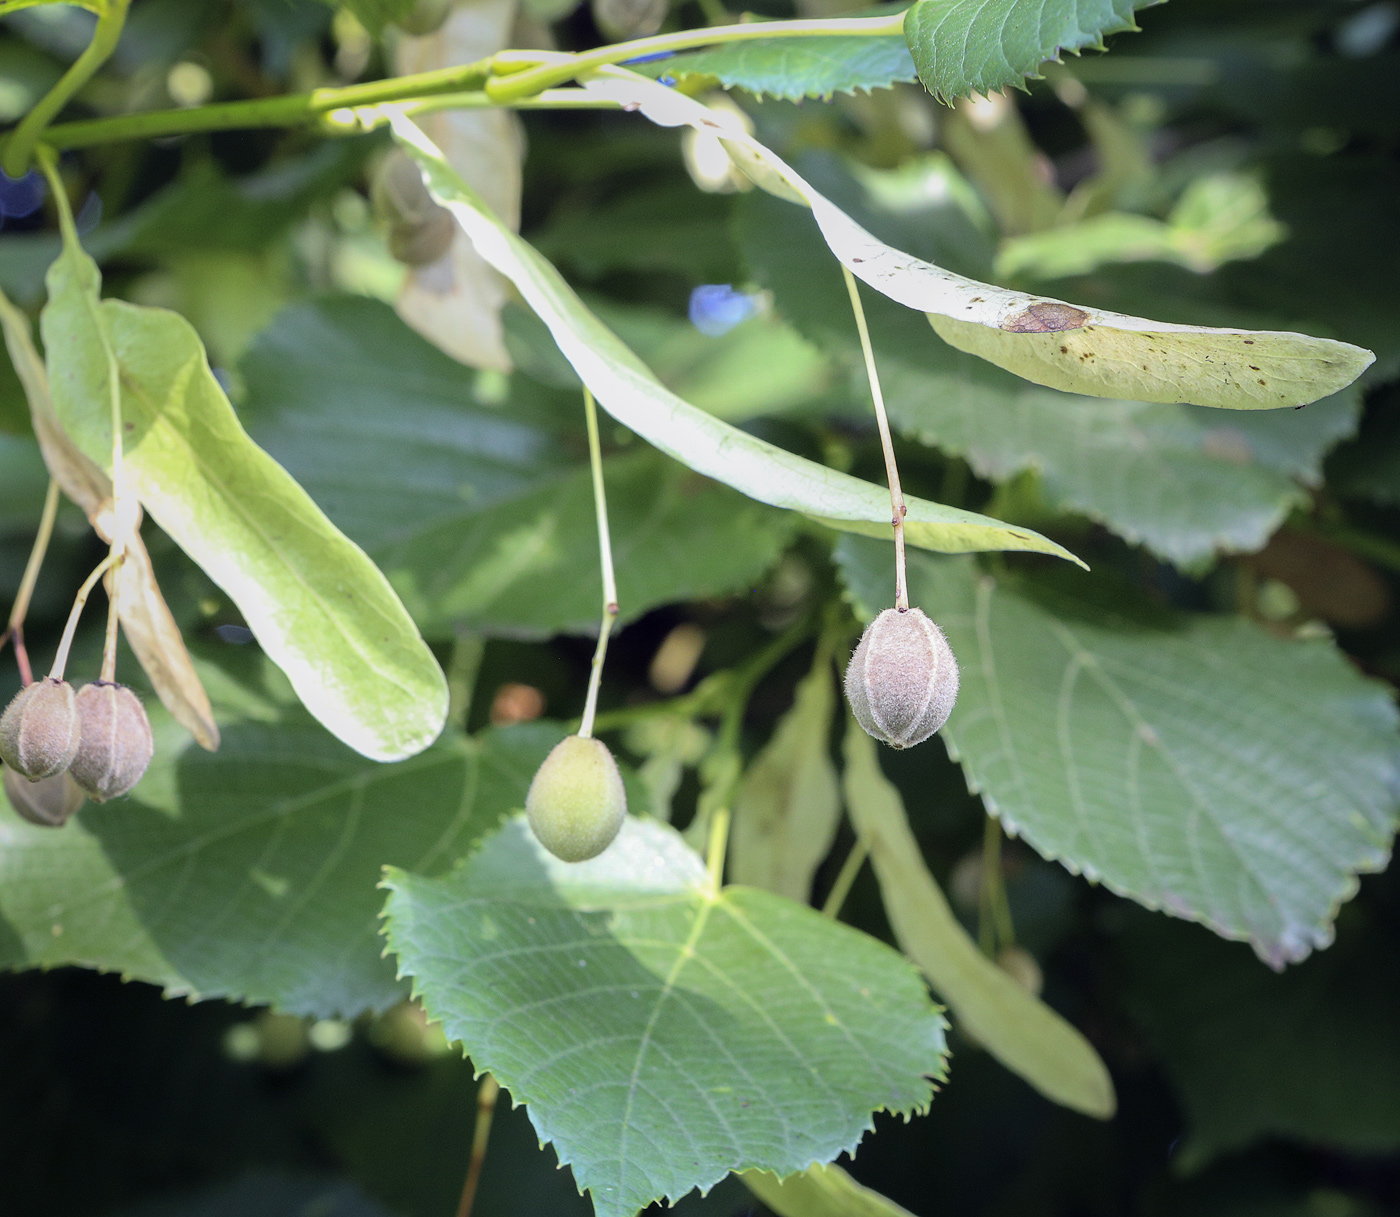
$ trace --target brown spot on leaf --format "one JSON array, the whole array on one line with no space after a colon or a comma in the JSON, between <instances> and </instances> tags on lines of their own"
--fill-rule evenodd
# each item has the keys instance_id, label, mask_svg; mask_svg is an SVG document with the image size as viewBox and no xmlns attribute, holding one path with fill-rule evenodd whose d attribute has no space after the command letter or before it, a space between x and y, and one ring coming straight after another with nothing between
<instances>
[{"instance_id":1,"label":"brown spot on leaf","mask_svg":"<svg viewBox=\"0 0 1400 1217\"><path fill-rule=\"evenodd\" d=\"M1042 302L1030 306L1021 312L1007 318L1001 324L1002 330L1014 333L1046 333L1081 328L1089 317L1085 311L1068 304L1049 302Z\"/></svg>"},{"instance_id":2,"label":"brown spot on leaf","mask_svg":"<svg viewBox=\"0 0 1400 1217\"><path fill-rule=\"evenodd\" d=\"M1068 347L1065 345L1061 345L1059 349L1061 354L1068 354Z\"/></svg>"},{"instance_id":3,"label":"brown spot on leaf","mask_svg":"<svg viewBox=\"0 0 1400 1217\"><path fill-rule=\"evenodd\" d=\"M1243 339L1244 345L1254 345L1256 341L1249 339Z\"/></svg>"}]
</instances>

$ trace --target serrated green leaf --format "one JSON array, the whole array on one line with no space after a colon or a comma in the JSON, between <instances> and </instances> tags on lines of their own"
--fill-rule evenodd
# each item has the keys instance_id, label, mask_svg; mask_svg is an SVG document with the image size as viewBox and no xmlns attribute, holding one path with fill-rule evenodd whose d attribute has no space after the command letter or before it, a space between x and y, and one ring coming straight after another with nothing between
<instances>
[{"instance_id":1,"label":"serrated green leaf","mask_svg":"<svg viewBox=\"0 0 1400 1217\"><path fill-rule=\"evenodd\" d=\"M241 413L251 433L382 568L423 631L432 637L450 637L458 627L516 635L596 631L600 581L590 473L568 450L582 451L582 395L541 390L516 376L507 402L489 406L474 399L471 374L413 333L382 303L341 297L290 308L265 332L242 364L247 390ZM776 558L791 536L794 520L648 451L607 458L605 468L622 618L632 620L659 604L747 589Z\"/></svg>"},{"instance_id":2,"label":"serrated green leaf","mask_svg":"<svg viewBox=\"0 0 1400 1217\"><path fill-rule=\"evenodd\" d=\"M232 598L269 656L281 667L310 711L341 739L373 759L393 760L412 755L433 742L445 722L448 692L441 670L384 576L355 544L338 531L296 482L248 437L208 365L203 346L189 322L169 311L98 298L101 275L66 223L65 249L48 274L50 299L41 318L54 408L69 437L102 469L111 470L111 395L119 383L127 484L169 536Z\"/></svg>"},{"instance_id":3,"label":"serrated green leaf","mask_svg":"<svg viewBox=\"0 0 1400 1217\"><path fill-rule=\"evenodd\" d=\"M919 845L909 825L900 793L881 773L875 741L852 720L848 719L844 742L845 768L843 778L847 806L859 840L868 846L888 916L900 946L920 965L940 997L949 1004L956 1020L1006 1066L1052 1100L1100 1119L1110 1119L1116 1108L1114 1089L1105 1064L1080 1032L985 956L956 918L924 862Z\"/></svg>"},{"instance_id":4,"label":"serrated green leaf","mask_svg":"<svg viewBox=\"0 0 1400 1217\"><path fill-rule=\"evenodd\" d=\"M672 394L587 308L547 261L492 215L415 125L399 112L392 113L395 138L419 161L430 189L470 235L480 255L515 284L552 333L561 350L606 410L662 451L691 468L763 502L808 514L833 527L882 535L889 527L888 494L884 489L789 453L711 417ZM905 535L911 544L940 550L1025 549L1071 557L1062 548L1031 531L916 498L906 497ZM669 89L626 75L669 96Z\"/></svg>"},{"instance_id":5,"label":"serrated green leaf","mask_svg":"<svg viewBox=\"0 0 1400 1217\"><path fill-rule=\"evenodd\" d=\"M919 79L905 39L894 36L833 36L733 42L636 66L637 71L656 78L682 80L688 77L714 77L724 88L741 88L755 95L795 101L805 97L829 98L834 94L889 88L894 84Z\"/></svg>"},{"instance_id":6,"label":"serrated green leaf","mask_svg":"<svg viewBox=\"0 0 1400 1217\"><path fill-rule=\"evenodd\" d=\"M781 1180L768 1172L746 1171L741 1176L744 1183L765 1206L781 1217L911 1217L907 1210L855 1181L844 1169L834 1164L819 1164Z\"/></svg>"},{"instance_id":7,"label":"serrated green leaf","mask_svg":"<svg viewBox=\"0 0 1400 1217\"><path fill-rule=\"evenodd\" d=\"M730 851L730 871L733 881L775 892L803 904L809 902L813 875L831 847L840 818L840 796L836 772L829 755L829 737L836 698L829 644L819 645L811 671L797 686L793 705L779 722L771 739L751 762L734 796Z\"/></svg>"},{"instance_id":8,"label":"serrated green leaf","mask_svg":"<svg viewBox=\"0 0 1400 1217\"><path fill-rule=\"evenodd\" d=\"M1361 402L1354 387L1298 411L1219 412L1195 406L1117 401L1065 394L1031 385L939 343L930 346L918 317L879 296L864 304L892 425L905 434L967 459L978 475L1000 482L1026 469L1038 472L1048 505L1086 515L1181 566L1197 563L1220 550L1256 551L1321 477L1321 460L1327 449L1354 429ZM776 306L808 339L856 364L860 354L847 322L849 307L836 269L823 264L818 227L777 200L756 192L744 199L738 211L741 242L751 269L774 294ZM879 233L919 225L930 242L962 231L958 215L941 206L903 213L880 206L877 192L864 194L843 168L828 159L803 166L865 224Z\"/></svg>"},{"instance_id":9,"label":"serrated green leaf","mask_svg":"<svg viewBox=\"0 0 1400 1217\"><path fill-rule=\"evenodd\" d=\"M534 1126L593 1197L597 1217L629 1217L654 1200L709 1188L731 1170L766 1169L785 1175L855 1147L877 1108L906 1113L926 1108L943 1067L943 1025L913 968L877 941L765 891L736 887L716 890L700 860L668 826L629 818L615 845L590 862L571 866L546 854L516 817L453 876L433 881L390 870L386 914L389 941L430 1015L529 1110Z\"/></svg>"},{"instance_id":10,"label":"serrated green leaf","mask_svg":"<svg viewBox=\"0 0 1400 1217\"><path fill-rule=\"evenodd\" d=\"M1132 13L1159 0L917 0L906 16L904 31L922 82L943 102L974 93L988 93L1019 84L1048 60L1058 60L1063 51L1078 52L1088 47L1103 49L1102 38L1109 34L1136 28Z\"/></svg>"},{"instance_id":11,"label":"serrated green leaf","mask_svg":"<svg viewBox=\"0 0 1400 1217\"><path fill-rule=\"evenodd\" d=\"M916 554L910 561L910 598L943 627L962 666L962 692L942 737L992 811L1041 853L1145 905L1203 923L1226 937L1249 940L1262 959L1278 968L1330 943L1335 909L1356 892L1357 873L1384 867L1396 828L1400 762L1397 716L1387 689L1356 674L1330 640L1284 641L1239 618L1187 617L1177 629L1114 628L1058 615L978 572L970 561L935 561ZM865 615L882 606L889 548L843 538L837 553L845 578Z\"/></svg>"},{"instance_id":12,"label":"serrated green leaf","mask_svg":"<svg viewBox=\"0 0 1400 1217\"><path fill-rule=\"evenodd\" d=\"M680 93L621 69L603 69L584 83L584 91L640 112L661 126L690 126L720 138L754 180L768 192L811 206L829 249L856 277L903 306L925 313L936 332L950 344L1044 386L1095 396L1167 403L1186 402L1233 409L1263 409L1306 404L1348 386L1375 360L1372 353L1346 343L1286 332L1174 325L1004 289L956 274L880 242L737 124Z\"/></svg>"},{"instance_id":13,"label":"serrated green leaf","mask_svg":"<svg viewBox=\"0 0 1400 1217\"><path fill-rule=\"evenodd\" d=\"M390 766L372 762L344 747L294 706L243 691L235 722L227 682L214 679L224 725L222 750L212 755L199 749L155 706L149 707L158 742L151 767L130 798L102 807L90 804L62 831L30 825L6 808L0 816L0 913L12 951L0 963L9 968L81 965L159 984L172 993L272 1003L290 1012L328 1017L386 1008L405 996L377 937L378 877L385 862L436 874L450 869L482 834L520 804L534 770L564 731L547 722L492 730L473 740L451 734L414 759Z\"/></svg>"}]
</instances>

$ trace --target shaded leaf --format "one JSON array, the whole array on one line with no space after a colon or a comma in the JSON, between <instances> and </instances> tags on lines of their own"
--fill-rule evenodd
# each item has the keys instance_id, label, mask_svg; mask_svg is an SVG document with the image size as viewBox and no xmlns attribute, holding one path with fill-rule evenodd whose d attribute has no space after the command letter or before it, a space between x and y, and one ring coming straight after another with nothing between
<instances>
[{"instance_id":1,"label":"shaded leaf","mask_svg":"<svg viewBox=\"0 0 1400 1217\"><path fill-rule=\"evenodd\" d=\"M7 811L0 819L0 911L14 952L0 962L9 968L79 964L162 985L169 993L273 1003L290 1012L329 1017L388 1007L404 996L377 936L375 883L385 862L438 874L451 868L476 839L520 803L533 771L564 731L548 723L491 730L475 740L451 734L415 759L390 766L369 761L336 741L294 706L222 681L223 747L212 756L187 745L159 711L151 712L158 742L151 767L130 798L104 807L90 805L60 832L27 824Z\"/></svg>"},{"instance_id":2,"label":"shaded leaf","mask_svg":"<svg viewBox=\"0 0 1400 1217\"><path fill-rule=\"evenodd\" d=\"M844 743L846 804L859 839L868 847L896 940L924 971L938 994L949 1004L956 1020L1000 1061L1053 1101L1101 1119L1109 1119L1117 1108L1113 1085L1104 1063L1082 1034L982 953L958 921L923 860L919 844L910 827L899 791L881 773L875 742L856 724L848 720Z\"/></svg>"},{"instance_id":3,"label":"shaded leaf","mask_svg":"<svg viewBox=\"0 0 1400 1217\"><path fill-rule=\"evenodd\" d=\"M1103 36L1136 28L1132 12L1158 0L917 0L906 16L904 31L921 79L933 94L944 101L974 93L987 93L1020 83L1048 60L1059 60L1062 51L1078 52L1086 48L1103 49Z\"/></svg>"},{"instance_id":4,"label":"shaded leaf","mask_svg":"<svg viewBox=\"0 0 1400 1217\"><path fill-rule=\"evenodd\" d=\"M1284 641L1241 619L1201 616L1184 619L1176 629L1149 629L1062 616L978 573L970 561L935 561L916 554L910 561L910 597L943 627L963 668L960 699L942 735L993 813L1044 855L1150 907L1202 922L1223 936L1249 940L1263 960L1278 968L1330 943L1336 908L1356 892L1356 872L1382 869L1389 855L1400 799L1400 744L1389 690L1356 674L1330 640ZM837 553L849 587L866 615L882 604L890 551L870 542L842 539Z\"/></svg>"},{"instance_id":5,"label":"shaded leaf","mask_svg":"<svg viewBox=\"0 0 1400 1217\"><path fill-rule=\"evenodd\" d=\"M767 191L810 206L832 253L857 277L896 302L926 314L936 333L953 346L1049 387L1098 396L1243 409L1260 409L1305 404L1349 385L1375 358L1370 352L1343 342L1284 332L1174 325L1004 289L961 276L893 248L876 239L734 121L677 92L619 69L603 70L586 82L584 90L637 110L662 126L688 125L720 137L746 171Z\"/></svg>"},{"instance_id":6,"label":"shaded leaf","mask_svg":"<svg viewBox=\"0 0 1400 1217\"><path fill-rule=\"evenodd\" d=\"M1376 966L1395 949L1382 930L1356 922L1344 928L1336 946L1281 975L1272 974L1237 946L1218 942L1192 928L1143 917L1131 920L1123 941L1128 1003L1158 1049L1186 1111L1188 1132L1174 1163L1183 1171L1195 1171L1210 1161L1268 1138L1286 1138L1312 1146L1331 1146L1354 1154L1383 1155L1400 1148L1400 1046L1394 1032L1400 1021L1400 987L1394 966Z\"/></svg>"},{"instance_id":7,"label":"shaded leaf","mask_svg":"<svg viewBox=\"0 0 1400 1217\"><path fill-rule=\"evenodd\" d=\"M805 512L834 527L883 535L889 526L888 495L884 489L798 457L714 419L673 395L582 303L547 261L494 218L406 116L395 113L392 119L397 140L417 158L436 197L455 214L484 257L510 278L549 327L558 345L604 408L667 454L696 470L771 505ZM1029 549L1069 556L1061 548L1029 531L915 498L907 498L906 535L911 544L954 551L989 548ZM663 86L638 81L667 93Z\"/></svg>"},{"instance_id":8,"label":"shaded leaf","mask_svg":"<svg viewBox=\"0 0 1400 1217\"><path fill-rule=\"evenodd\" d=\"M67 226L65 251L49 274L50 299L42 319L55 412L78 448L101 469L110 465L113 376L119 377L128 484L168 535L233 599L268 654L283 669L312 713L353 747L378 760L399 759L425 748L446 721L447 689L442 672L384 577L361 550L336 529L292 478L248 438L209 367L201 343L189 323L175 313L97 298L101 275Z\"/></svg>"},{"instance_id":9,"label":"shaded leaf","mask_svg":"<svg viewBox=\"0 0 1400 1217\"><path fill-rule=\"evenodd\" d=\"M515 376L508 401L490 406L474 399L470 374L412 333L382 303L344 298L291 307L262 336L242 365L248 389L242 414L252 434L377 562L425 633L445 638L458 626L516 635L596 631L600 579L590 476L581 456L582 397L576 392L546 392ZM608 458L605 467L623 620L632 619L661 603L746 589L774 561L792 533L793 520L652 453L636 452Z\"/></svg>"},{"instance_id":10,"label":"shaded leaf","mask_svg":"<svg viewBox=\"0 0 1400 1217\"><path fill-rule=\"evenodd\" d=\"M732 1169L760 1168L785 1175L854 1147L878 1108L907 1113L927 1107L944 1058L942 1024L913 968L876 941L770 893L734 887L716 891L701 861L669 826L629 818L615 845L593 861L571 866L546 855L517 817L455 873L440 881L389 871L388 938L431 1016L528 1109L536 1129L591 1194L598 1217L628 1217L651 1201L710 1187Z\"/></svg>"},{"instance_id":11,"label":"shaded leaf","mask_svg":"<svg viewBox=\"0 0 1400 1217\"><path fill-rule=\"evenodd\" d=\"M797 686L794 704L779 722L772 737L748 767L734 796L730 872L733 882L760 887L804 904L809 901L813 876L832 845L841 812L836 770L829 756L829 736L836 699L830 649L820 644L811 671Z\"/></svg>"}]
</instances>

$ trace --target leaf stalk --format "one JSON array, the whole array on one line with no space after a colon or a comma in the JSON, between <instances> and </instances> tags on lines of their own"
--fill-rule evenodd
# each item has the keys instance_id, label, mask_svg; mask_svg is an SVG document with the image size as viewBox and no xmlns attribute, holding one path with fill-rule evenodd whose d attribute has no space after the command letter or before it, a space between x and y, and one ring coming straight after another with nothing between
<instances>
[{"instance_id":1,"label":"leaf stalk","mask_svg":"<svg viewBox=\"0 0 1400 1217\"><path fill-rule=\"evenodd\" d=\"M578 734L584 738L590 738L593 730L603 667L610 635L619 611L618 596L612 555L596 406L592 393L587 387L583 389L598 536L603 590L603 604L598 643L592 660L585 706Z\"/></svg>"},{"instance_id":2,"label":"leaf stalk","mask_svg":"<svg viewBox=\"0 0 1400 1217\"><path fill-rule=\"evenodd\" d=\"M907 510L903 497L891 434L866 319L855 278L843 262L842 271L854 313L876 416L891 499L896 565L896 608L903 613L909 608L907 585L904 522Z\"/></svg>"}]
</instances>

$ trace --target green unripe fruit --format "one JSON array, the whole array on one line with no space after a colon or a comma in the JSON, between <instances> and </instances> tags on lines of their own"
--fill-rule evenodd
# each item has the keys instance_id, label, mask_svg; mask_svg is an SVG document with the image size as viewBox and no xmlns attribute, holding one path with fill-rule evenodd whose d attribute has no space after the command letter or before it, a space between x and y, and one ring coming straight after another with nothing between
<instances>
[{"instance_id":1,"label":"green unripe fruit","mask_svg":"<svg viewBox=\"0 0 1400 1217\"><path fill-rule=\"evenodd\" d=\"M532 781L525 802L528 821L540 843L555 856L567 862L581 862L599 855L616 837L626 816L626 796L619 770L608 748L599 740L574 735L559 742L544 761Z\"/></svg>"},{"instance_id":2,"label":"green unripe fruit","mask_svg":"<svg viewBox=\"0 0 1400 1217\"><path fill-rule=\"evenodd\" d=\"M85 686L77 694L77 706L81 727L81 742L69 770L74 780L90 797L99 802L125 794L133 788L143 775L153 755L153 739L149 720L139 699L129 687L99 680Z\"/></svg>"},{"instance_id":3,"label":"green unripe fruit","mask_svg":"<svg viewBox=\"0 0 1400 1217\"><path fill-rule=\"evenodd\" d=\"M19 775L36 782L62 772L72 763L80 743L80 722L73 688L65 681L48 678L30 684L16 695L0 718L0 758Z\"/></svg>"},{"instance_id":4,"label":"green unripe fruit","mask_svg":"<svg viewBox=\"0 0 1400 1217\"><path fill-rule=\"evenodd\" d=\"M944 725L956 700L959 684L958 664L941 629L916 607L901 611L893 608L882 612L867 628L849 663L844 681L847 697L857 721L873 737L900 750L922 742Z\"/></svg>"},{"instance_id":5,"label":"green unripe fruit","mask_svg":"<svg viewBox=\"0 0 1400 1217\"><path fill-rule=\"evenodd\" d=\"M453 0L416 0L412 8L406 13L396 18L394 24L406 33L417 36L421 36L433 33L444 24L453 4Z\"/></svg>"},{"instance_id":6,"label":"green unripe fruit","mask_svg":"<svg viewBox=\"0 0 1400 1217\"><path fill-rule=\"evenodd\" d=\"M65 771L37 781L25 779L7 765L3 771L3 787L11 806L19 816L33 824L48 827L62 827L83 805L86 800L82 791Z\"/></svg>"}]
</instances>

